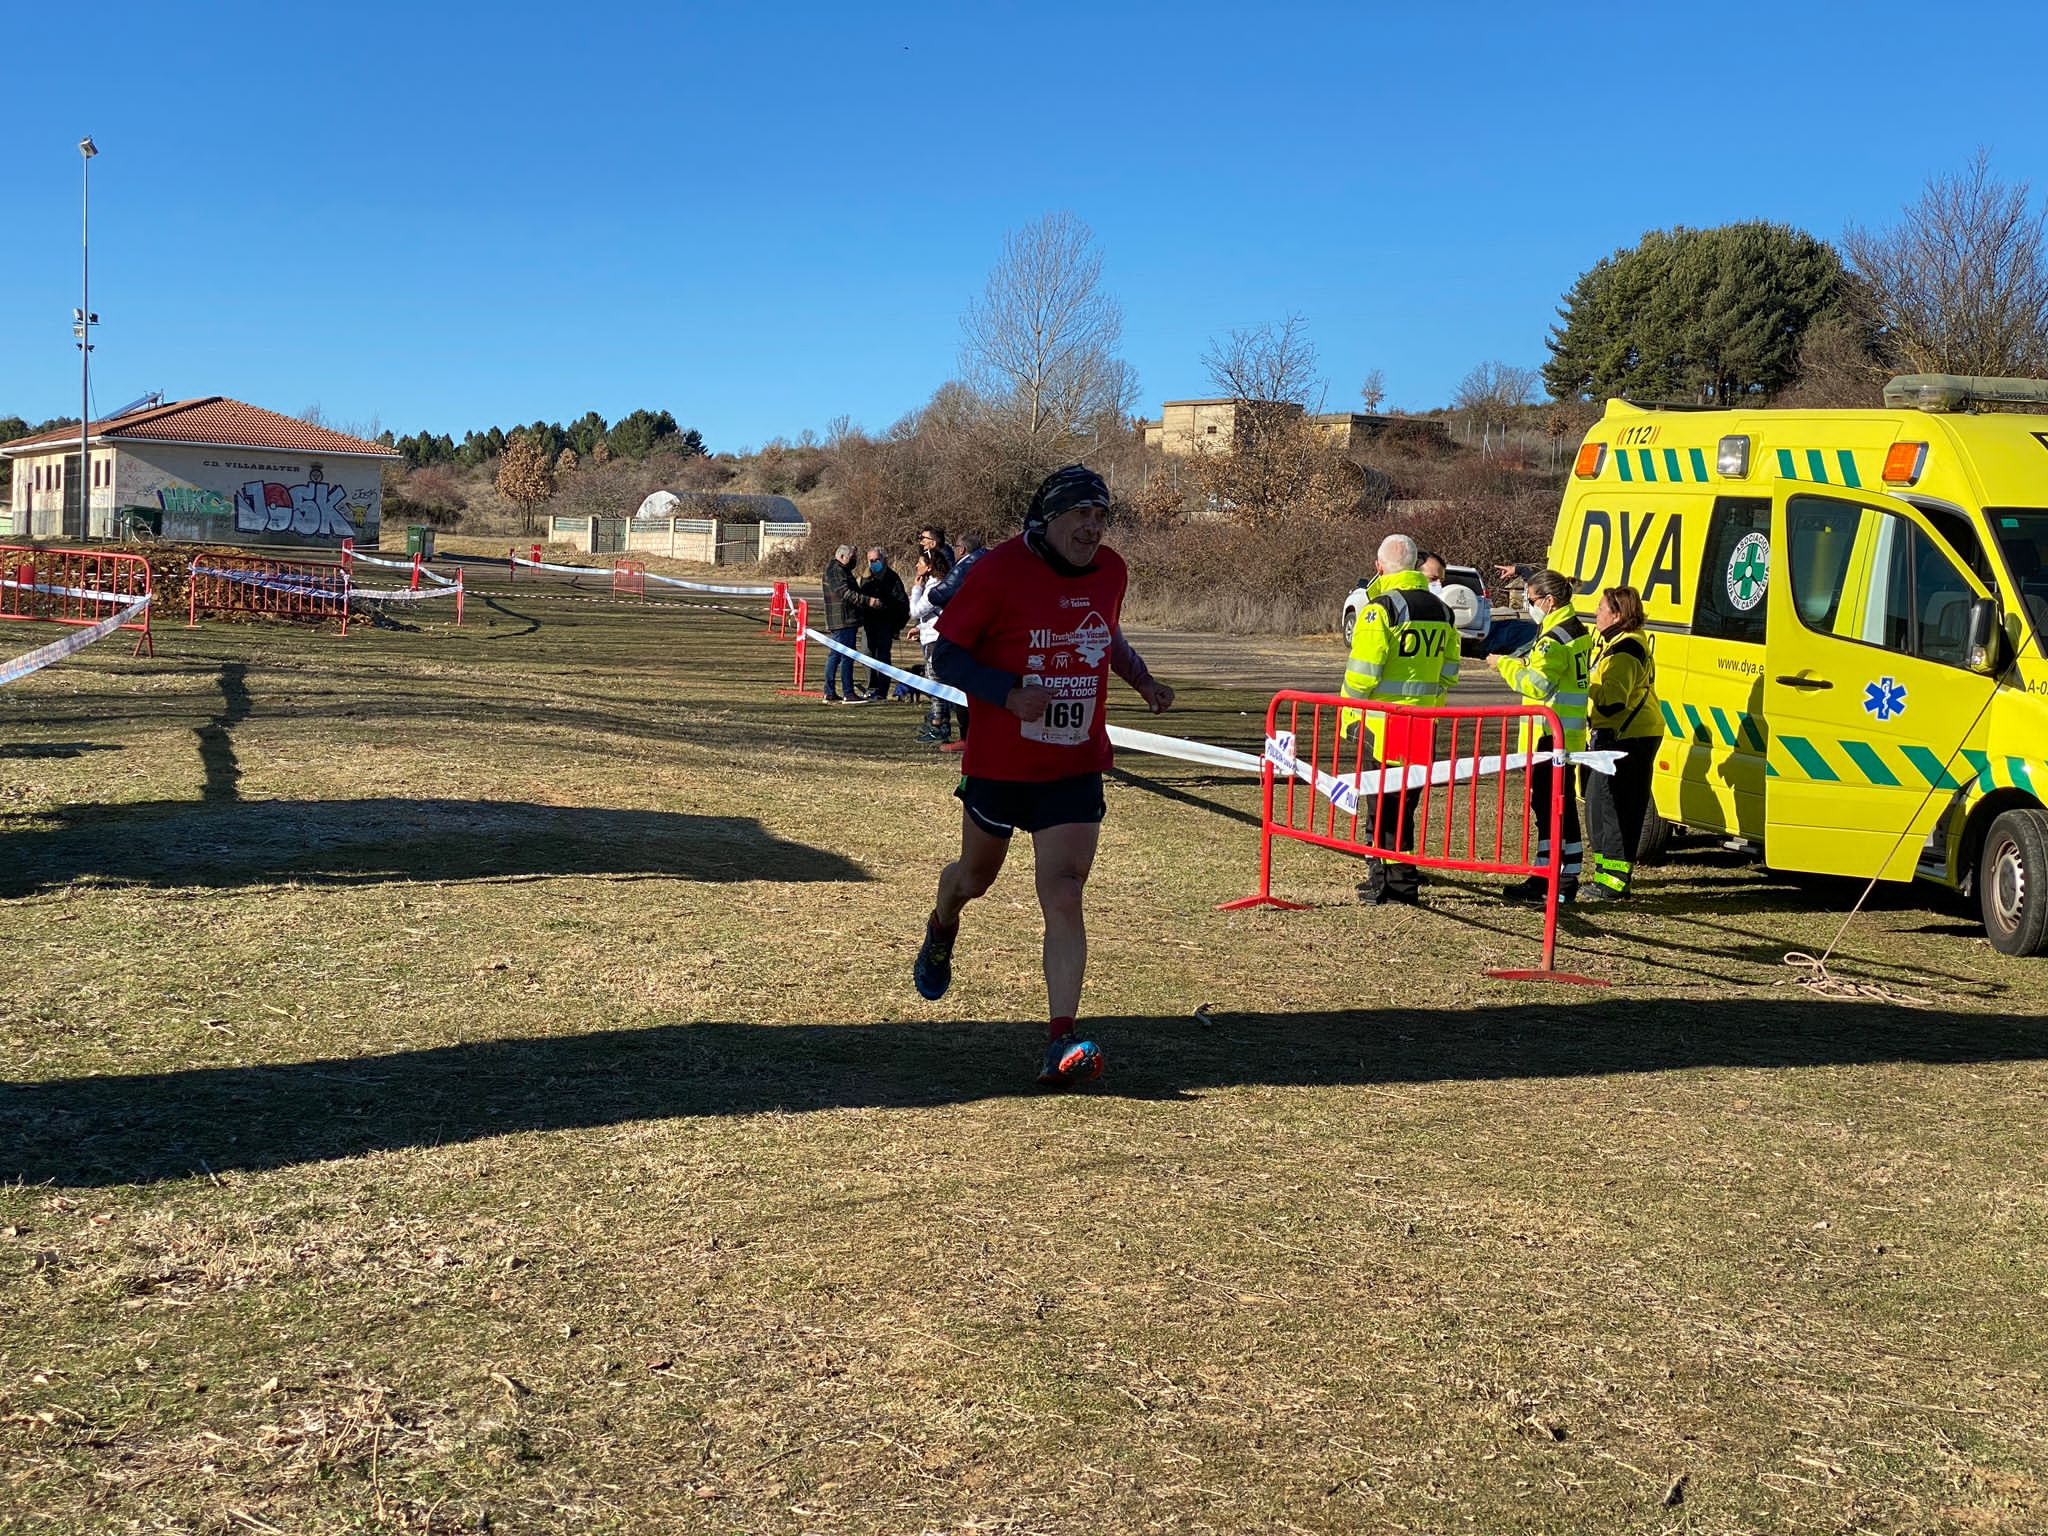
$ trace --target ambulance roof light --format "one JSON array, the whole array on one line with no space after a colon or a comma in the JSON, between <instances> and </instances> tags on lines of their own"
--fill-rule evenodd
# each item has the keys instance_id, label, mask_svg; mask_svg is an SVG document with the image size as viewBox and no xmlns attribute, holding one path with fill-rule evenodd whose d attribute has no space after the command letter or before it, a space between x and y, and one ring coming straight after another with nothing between
<instances>
[{"instance_id":1,"label":"ambulance roof light","mask_svg":"<svg viewBox=\"0 0 2048 1536\"><path fill-rule=\"evenodd\" d=\"M1573 471L1577 478L1597 478L1603 467L1607 449L1605 444L1590 441L1583 443L1577 454Z\"/></svg>"},{"instance_id":2,"label":"ambulance roof light","mask_svg":"<svg viewBox=\"0 0 2048 1536\"><path fill-rule=\"evenodd\" d=\"M1717 450L1716 467L1719 474L1726 478L1746 478L1749 465L1750 439L1744 435L1730 435L1720 438Z\"/></svg>"},{"instance_id":3,"label":"ambulance roof light","mask_svg":"<svg viewBox=\"0 0 2048 1536\"><path fill-rule=\"evenodd\" d=\"M1882 400L1887 408L1912 408L1931 413L1961 412L1977 405L2028 405L2048 410L2048 380L1938 374L1924 374L1895 377L1885 387Z\"/></svg>"}]
</instances>

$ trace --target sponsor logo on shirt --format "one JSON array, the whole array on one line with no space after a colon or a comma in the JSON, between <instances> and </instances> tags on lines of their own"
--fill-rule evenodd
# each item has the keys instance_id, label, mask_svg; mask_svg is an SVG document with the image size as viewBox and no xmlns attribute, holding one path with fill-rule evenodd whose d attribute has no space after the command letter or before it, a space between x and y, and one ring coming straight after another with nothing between
<instances>
[{"instance_id":1,"label":"sponsor logo on shirt","mask_svg":"<svg viewBox=\"0 0 2048 1536\"><path fill-rule=\"evenodd\" d=\"M1051 629L1033 629L1030 633L1029 643L1033 648L1056 652L1068 648L1079 654L1084 664L1091 668L1099 664L1110 648L1112 641L1111 629L1099 614L1091 610L1074 630L1062 633ZM1063 605L1077 600L1063 599ZM1056 655L1055 665L1062 664Z\"/></svg>"}]
</instances>

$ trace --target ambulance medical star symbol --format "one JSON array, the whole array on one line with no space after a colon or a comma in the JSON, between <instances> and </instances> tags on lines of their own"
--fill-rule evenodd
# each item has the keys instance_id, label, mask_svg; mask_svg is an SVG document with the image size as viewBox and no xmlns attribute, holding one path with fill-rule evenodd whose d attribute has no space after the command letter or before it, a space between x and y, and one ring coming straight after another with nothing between
<instances>
[{"instance_id":1,"label":"ambulance medical star symbol","mask_svg":"<svg viewBox=\"0 0 2048 1536\"><path fill-rule=\"evenodd\" d=\"M1887 675L1878 681L1867 684L1862 707L1881 723L1904 714L1907 689Z\"/></svg>"}]
</instances>

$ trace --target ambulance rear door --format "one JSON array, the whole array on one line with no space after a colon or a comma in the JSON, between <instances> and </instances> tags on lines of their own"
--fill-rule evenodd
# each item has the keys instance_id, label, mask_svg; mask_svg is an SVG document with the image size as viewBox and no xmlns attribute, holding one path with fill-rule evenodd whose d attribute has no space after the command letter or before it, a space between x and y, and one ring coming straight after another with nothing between
<instances>
[{"instance_id":1,"label":"ambulance rear door","mask_svg":"<svg viewBox=\"0 0 2048 1536\"><path fill-rule=\"evenodd\" d=\"M1983 746L1996 680L1968 669L1971 607L1989 594L1916 508L1884 495L1780 483L1773 498L1773 529L1763 698L1770 742L1766 787L1766 859L1773 867L1861 877L1912 878L1932 830L1941 825L1976 773L1961 750Z\"/></svg>"}]
</instances>

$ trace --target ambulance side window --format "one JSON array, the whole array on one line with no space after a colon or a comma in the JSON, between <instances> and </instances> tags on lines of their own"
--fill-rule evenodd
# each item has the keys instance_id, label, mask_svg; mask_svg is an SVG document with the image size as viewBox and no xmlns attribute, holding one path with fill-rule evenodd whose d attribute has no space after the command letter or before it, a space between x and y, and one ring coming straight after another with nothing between
<instances>
[{"instance_id":1,"label":"ambulance side window","mask_svg":"<svg viewBox=\"0 0 2048 1536\"><path fill-rule=\"evenodd\" d=\"M1769 499L1724 497L1717 499L1712 513L1699 579L1692 631L1695 636L1758 644L1765 640L1769 580L1771 505Z\"/></svg>"},{"instance_id":2,"label":"ambulance side window","mask_svg":"<svg viewBox=\"0 0 2048 1536\"><path fill-rule=\"evenodd\" d=\"M1787 509L1794 611L1809 630L1960 668L1966 664L1968 615L1973 594L1950 549L1904 518L1874 509L1823 498L1793 497Z\"/></svg>"}]
</instances>

